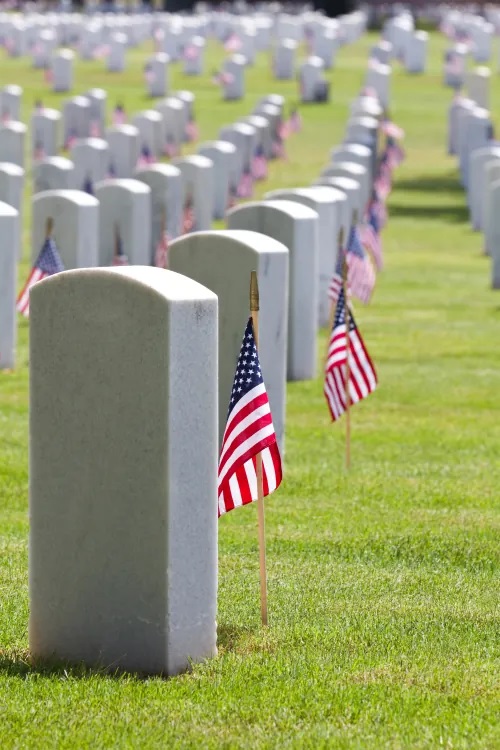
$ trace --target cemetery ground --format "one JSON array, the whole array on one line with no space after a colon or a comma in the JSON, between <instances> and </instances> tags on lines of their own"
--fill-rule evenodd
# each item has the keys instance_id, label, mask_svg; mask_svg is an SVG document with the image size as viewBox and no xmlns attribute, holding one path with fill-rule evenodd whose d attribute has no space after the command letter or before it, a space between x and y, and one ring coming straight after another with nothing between
<instances>
[{"instance_id":1,"label":"cemetery ground","mask_svg":"<svg viewBox=\"0 0 500 750\"><path fill-rule=\"evenodd\" d=\"M270 622L267 631L260 627L256 514L254 506L232 512L219 521L219 656L172 680L116 675L77 667L30 665L27 647L28 323L20 321L17 372L0 376L0 743L3 748L177 747L500 748L499 609L500 366L498 348L500 296L489 289L489 262L482 254L481 235L471 232L454 159L445 154L446 113L452 94L441 85L442 37L430 36L431 64L424 76L408 76L395 62L392 86L392 118L406 129L407 161L398 171L389 203L390 221L383 234L386 262L370 307L356 306L356 318L378 370L380 385L375 394L352 410L352 469L344 470L344 423L329 424L320 374L315 382L289 383L284 483L266 503ZM288 142L288 162L271 164L269 179L258 187L258 196L270 189L311 184L342 135L350 101L361 87L372 35L340 51L332 79L332 104L302 106L303 131ZM267 56L261 54L247 74L246 100L225 104L209 79L222 54L211 46L203 79L183 77L177 64L171 67L171 89L190 88L196 93L196 114L202 140L213 138L221 126L250 111L259 97L274 90L296 101L296 83L272 81ZM108 89L110 109L121 98L129 114L147 107L142 68L151 47L129 52L127 74L103 74L104 63L78 63L75 94L96 85ZM2 59L3 83L19 83L24 89L23 118L26 122L35 98L59 107L64 96L49 95L42 73L31 70L29 60ZM28 273L30 202L27 193L20 285ZM498 108L500 83L493 77L492 112ZM321 331L320 360L327 334Z\"/></svg>"}]
</instances>

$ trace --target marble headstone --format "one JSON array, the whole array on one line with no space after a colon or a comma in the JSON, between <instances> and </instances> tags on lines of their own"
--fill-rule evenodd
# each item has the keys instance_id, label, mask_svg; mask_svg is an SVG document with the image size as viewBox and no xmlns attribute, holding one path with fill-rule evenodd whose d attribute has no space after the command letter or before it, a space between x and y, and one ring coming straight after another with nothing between
<instances>
[{"instance_id":1,"label":"marble headstone","mask_svg":"<svg viewBox=\"0 0 500 750\"><path fill-rule=\"evenodd\" d=\"M236 175L237 153L235 145L228 141L222 140L218 140L201 144L198 149L198 153L210 159L213 164L213 181L214 189L213 212L213 218L219 220L224 218L228 205L232 191L236 190L238 180Z\"/></svg>"},{"instance_id":2,"label":"marble headstone","mask_svg":"<svg viewBox=\"0 0 500 750\"><path fill-rule=\"evenodd\" d=\"M0 201L0 370L14 368L15 358L17 324L16 301L17 265L21 242L21 226L17 209Z\"/></svg>"},{"instance_id":3,"label":"marble headstone","mask_svg":"<svg viewBox=\"0 0 500 750\"><path fill-rule=\"evenodd\" d=\"M139 140L139 131L135 126L128 124L110 126L106 131L106 137L109 147L109 171L112 176L119 178L130 178L134 173L137 163L140 151Z\"/></svg>"},{"instance_id":4,"label":"marble headstone","mask_svg":"<svg viewBox=\"0 0 500 750\"><path fill-rule=\"evenodd\" d=\"M123 252L131 265L150 265L153 259L151 237L152 218L151 189L144 182L134 179L109 179L97 184L95 188L95 195L100 204L99 238L99 266L112 266L116 250L116 229L121 239Z\"/></svg>"},{"instance_id":5,"label":"marble headstone","mask_svg":"<svg viewBox=\"0 0 500 750\"><path fill-rule=\"evenodd\" d=\"M169 238L172 239L180 235L182 230L182 211L183 189L182 176L180 170L175 166L171 164L158 163L142 169L138 169L135 174L135 179L145 183L151 190L152 224L151 240L153 254L161 237L162 226L165 230Z\"/></svg>"},{"instance_id":6,"label":"marble headstone","mask_svg":"<svg viewBox=\"0 0 500 750\"><path fill-rule=\"evenodd\" d=\"M187 201L191 201L194 217L194 231L204 231L211 228L213 212L214 192L214 171L213 162L205 156L196 154L179 159L176 159L173 163L181 172L183 184L183 207Z\"/></svg>"},{"instance_id":7,"label":"marble headstone","mask_svg":"<svg viewBox=\"0 0 500 750\"><path fill-rule=\"evenodd\" d=\"M33 192L36 193L49 190L64 190L73 189L77 186L74 177L74 163L65 157L55 156L41 160L34 164L32 172L33 174Z\"/></svg>"},{"instance_id":8,"label":"marble headstone","mask_svg":"<svg viewBox=\"0 0 500 750\"><path fill-rule=\"evenodd\" d=\"M217 547L217 299L213 293L188 278L158 268L122 267L110 269L86 269L57 274L35 285L32 292L30 328L30 433L29 646L34 659L56 659L115 670L119 669L146 674L174 675L216 654Z\"/></svg>"}]
</instances>

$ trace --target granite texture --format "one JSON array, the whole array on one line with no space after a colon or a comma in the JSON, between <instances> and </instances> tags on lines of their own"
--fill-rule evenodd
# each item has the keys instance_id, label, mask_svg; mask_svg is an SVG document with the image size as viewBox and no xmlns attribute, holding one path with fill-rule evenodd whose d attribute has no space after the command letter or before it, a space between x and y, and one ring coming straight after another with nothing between
<instances>
[{"instance_id":1,"label":"granite texture","mask_svg":"<svg viewBox=\"0 0 500 750\"><path fill-rule=\"evenodd\" d=\"M114 670L173 675L188 669L190 664L216 655L217 533L217 300L214 294L187 278L159 269L140 267L67 271L40 282L32 291L30 324L29 593L30 602L29 645L34 659L61 659Z\"/></svg>"}]
</instances>

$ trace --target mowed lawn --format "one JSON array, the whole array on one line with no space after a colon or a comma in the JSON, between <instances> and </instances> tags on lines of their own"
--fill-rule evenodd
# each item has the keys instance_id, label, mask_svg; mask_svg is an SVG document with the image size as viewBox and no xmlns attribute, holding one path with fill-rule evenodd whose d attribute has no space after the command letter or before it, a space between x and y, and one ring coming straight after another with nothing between
<instances>
[{"instance_id":1,"label":"mowed lawn","mask_svg":"<svg viewBox=\"0 0 500 750\"><path fill-rule=\"evenodd\" d=\"M27 641L28 447L28 324L20 322L18 369L14 374L0 374L0 747L5 748L238 748L500 748L499 508L500 468L500 296L489 289L489 262L482 254L481 236L471 232L454 159L446 155L446 115L452 93L441 85L442 37L431 38L431 63L426 76L409 76L395 63L392 84L392 117L406 129L407 160L397 173L384 240L386 263L370 307L356 306L356 317L379 373L380 389L352 411L352 470L344 470L344 423L330 425L320 381L289 384L284 483L267 504L270 628L260 627L256 519L255 507L236 510L219 522L219 656L176 679L110 675L74 667L51 669L30 666ZM349 103L361 87L372 35L351 47L342 49L331 77L332 104L302 107L304 130L289 141L287 163L272 163L269 180L257 191L311 184L344 132ZM202 140L215 137L220 127L249 112L261 95L272 92L284 93L292 105L296 99L296 83L272 81L268 56L262 54L248 74L248 94L243 102L224 104L209 79L222 54L211 44L204 79L187 79L176 64L171 69L172 90L189 87L196 92L196 112ZM75 94L97 85L109 90L110 109L121 98L130 113L146 107L142 68L151 46L129 53L129 71L123 75L102 73L103 63L77 63ZM64 98L46 94L42 73L31 70L29 60L2 60L2 83L19 82L25 89L23 116L27 118L37 97L58 107ZM30 194L26 192L24 258L29 254ZM493 76L492 107L498 109L500 85ZM26 262L22 263L19 284L29 270ZM320 332L321 359L327 333Z\"/></svg>"}]
</instances>

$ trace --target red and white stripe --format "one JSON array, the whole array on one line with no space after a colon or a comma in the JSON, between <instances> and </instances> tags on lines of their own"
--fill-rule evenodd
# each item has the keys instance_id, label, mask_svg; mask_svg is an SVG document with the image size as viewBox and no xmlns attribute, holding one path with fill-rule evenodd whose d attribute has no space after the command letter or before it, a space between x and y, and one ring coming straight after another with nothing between
<instances>
[{"instance_id":1,"label":"red and white stripe","mask_svg":"<svg viewBox=\"0 0 500 750\"><path fill-rule=\"evenodd\" d=\"M362 303L367 304L370 300L375 286L376 278L375 272L371 263L368 257L362 259L349 251L346 256L347 264L347 277L349 287L353 295L359 299Z\"/></svg>"},{"instance_id":2,"label":"red and white stripe","mask_svg":"<svg viewBox=\"0 0 500 750\"><path fill-rule=\"evenodd\" d=\"M263 496L272 493L280 484L282 477L281 461L272 419L270 407L264 383L260 383L243 397L231 412L225 429L219 463L218 494L218 515L220 516L236 507L248 504L258 499L256 460L258 454L262 453Z\"/></svg>"},{"instance_id":3,"label":"red and white stripe","mask_svg":"<svg viewBox=\"0 0 500 750\"><path fill-rule=\"evenodd\" d=\"M324 391L331 415L333 421L337 420L346 410L347 351L346 326L344 322L333 330L328 352L325 376ZM349 381L348 385L350 404L355 404L373 392L377 384L377 375L373 364L358 330L351 330L349 334Z\"/></svg>"},{"instance_id":4,"label":"red and white stripe","mask_svg":"<svg viewBox=\"0 0 500 750\"><path fill-rule=\"evenodd\" d=\"M49 274L36 267L34 267L31 272L25 285L19 295L16 304L16 309L23 315L28 318L29 316L29 297L30 289L37 283L48 276Z\"/></svg>"},{"instance_id":5,"label":"red and white stripe","mask_svg":"<svg viewBox=\"0 0 500 750\"><path fill-rule=\"evenodd\" d=\"M359 229L359 234L360 240L364 248L373 258L377 270L382 270L383 266L382 246L381 241L379 236L370 223L364 223Z\"/></svg>"}]
</instances>

